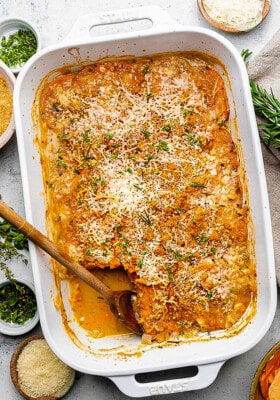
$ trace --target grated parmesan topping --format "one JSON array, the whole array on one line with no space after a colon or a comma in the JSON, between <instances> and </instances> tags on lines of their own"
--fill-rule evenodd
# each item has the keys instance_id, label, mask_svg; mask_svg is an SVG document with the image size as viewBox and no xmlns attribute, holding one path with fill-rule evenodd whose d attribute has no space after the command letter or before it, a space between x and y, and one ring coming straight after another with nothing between
<instances>
[{"instance_id":1,"label":"grated parmesan topping","mask_svg":"<svg viewBox=\"0 0 280 400\"><path fill-rule=\"evenodd\" d=\"M262 17L262 12L264 4L264 0L245 0L247 1L239 0L204 0L203 2L205 9L211 18L219 23L221 23L233 28L238 28L241 30L245 29L249 29L257 24L261 21Z\"/></svg>"},{"instance_id":2,"label":"grated parmesan topping","mask_svg":"<svg viewBox=\"0 0 280 400\"><path fill-rule=\"evenodd\" d=\"M135 285L137 293L137 305L141 322L147 334L160 341L171 337L228 328L239 320L255 296L256 289L254 260L250 250L248 234L250 215L243 189L245 176L239 164L236 148L227 126L229 110L224 83L220 75L203 56L180 53L156 57L102 62L84 68L79 73L62 75L45 85L40 98L41 154L48 206L48 219L54 240L72 256L87 268L124 267Z\"/></svg>"}]
</instances>

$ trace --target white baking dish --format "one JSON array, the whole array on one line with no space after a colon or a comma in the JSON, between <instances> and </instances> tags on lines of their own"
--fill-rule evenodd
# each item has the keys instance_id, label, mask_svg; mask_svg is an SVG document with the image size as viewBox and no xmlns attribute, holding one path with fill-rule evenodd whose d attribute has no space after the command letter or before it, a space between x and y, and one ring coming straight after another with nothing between
<instances>
[{"instance_id":1,"label":"white baking dish","mask_svg":"<svg viewBox=\"0 0 280 400\"><path fill-rule=\"evenodd\" d=\"M32 124L31 111L36 90L40 82L50 71L68 64L88 63L105 56L126 55L145 55L159 52L193 50L204 52L218 58L227 68L228 80L225 75L232 117L236 117L247 171L250 200L256 236L256 250L258 285L258 298L257 313L251 322L238 334L226 338L198 341L180 345L161 346L157 345L141 347L140 338L130 335L101 339L90 338L73 323L71 326L75 332L76 340L72 340L64 328L60 313L55 309L53 299L56 294L56 290L49 257L30 243L30 252L42 329L47 341L55 353L66 363L75 369L86 373L107 376L128 396L138 397L200 389L209 385L214 381L224 361L247 351L258 343L266 333L270 326L274 316L276 305L276 287L270 215L264 170L258 134L245 65L235 48L219 34L202 28L186 27L177 24L167 14L157 7L152 6L109 13L85 16L78 21L65 41L59 44L42 50L26 63L18 77L15 89L14 104L17 133L27 219L39 229L45 233L45 211L40 163L37 148L34 142L34 128ZM195 376L147 383L139 383L134 376L140 373L179 368L184 366L198 366L198 372ZM124 21L138 21L146 23L152 27L135 32L110 34L113 26ZM103 25L109 34L96 37L91 36L92 27L99 28Z\"/></svg>"}]
</instances>

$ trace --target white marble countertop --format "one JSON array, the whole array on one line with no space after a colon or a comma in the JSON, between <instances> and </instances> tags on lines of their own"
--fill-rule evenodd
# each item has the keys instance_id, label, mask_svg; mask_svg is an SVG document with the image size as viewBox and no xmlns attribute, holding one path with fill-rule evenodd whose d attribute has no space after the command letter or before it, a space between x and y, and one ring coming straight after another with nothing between
<instances>
[{"instance_id":1,"label":"white marble countertop","mask_svg":"<svg viewBox=\"0 0 280 400\"><path fill-rule=\"evenodd\" d=\"M118 9L150 5L152 4L160 6L169 13L172 18L179 23L185 25L209 27L199 13L196 0L175 0L171 1L163 0L120 0L116 1L100 0L35 0L31 2L19 0L0 1L0 19L11 17L20 17L32 21L38 28L41 34L43 47L54 44L61 40L67 35L76 19L85 14L108 11L113 11ZM278 306L273 323L265 337L251 350L244 354L226 362L214 383L206 389L195 391L174 394L154 396L150 399L189 400L241 400L248 399L251 381L259 362L272 345L280 339L280 311ZM21 178L17 148L16 135L8 144L0 150L0 193L3 199L20 214L24 216L24 210ZM68 400L86 400L90 399L107 400L123 400L131 398L123 394L112 382L105 378L97 376L91 376L78 373L75 384L70 392L64 398ZM238 35L230 34L224 34L239 50L248 49L256 54L261 50L279 28L280 8L280 2L276 0L272 1L271 11L265 21L259 26L250 32ZM10 337L0 334L0 400L16 400L22 398L15 389L10 379L9 366L11 356L18 343L28 335L41 332L39 324L31 333L18 337ZM21 268L17 264L16 269L17 274L23 274Z\"/></svg>"}]
</instances>

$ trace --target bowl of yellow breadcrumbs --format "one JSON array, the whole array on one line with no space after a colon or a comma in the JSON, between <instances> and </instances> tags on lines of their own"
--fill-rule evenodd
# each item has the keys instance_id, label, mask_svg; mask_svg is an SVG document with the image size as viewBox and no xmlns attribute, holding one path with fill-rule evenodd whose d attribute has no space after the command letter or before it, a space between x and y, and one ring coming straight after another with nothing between
<instances>
[{"instance_id":1,"label":"bowl of yellow breadcrumbs","mask_svg":"<svg viewBox=\"0 0 280 400\"><path fill-rule=\"evenodd\" d=\"M0 116L1 114L0 123L0 149L6 144L15 132L15 125L13 113L13 91L16 79L14 75L6 64L0 60Z\"/></svg>"}]
</instances>

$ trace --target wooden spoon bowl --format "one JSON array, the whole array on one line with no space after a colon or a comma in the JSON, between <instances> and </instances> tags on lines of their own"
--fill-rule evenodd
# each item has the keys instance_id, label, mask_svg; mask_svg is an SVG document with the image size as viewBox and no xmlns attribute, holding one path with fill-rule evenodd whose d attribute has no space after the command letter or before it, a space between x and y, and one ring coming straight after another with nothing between
<instances>
[{"instance_id":1,"label":"wooden spoon bowl","mask_svg":"<svg viewBox=\"0 0 280 400\"><path fill-rule=\"evenodd\" d=\"M121 323L133 332L139 335L143 334L143 329L138 323L134 309L133 302L135 298L135 292L129 290L117 291L113 291L80 264L70 259L69 255L64 253L52 242L44 235L2 201L0 199L0 216L15 227L29 239L57 261L64 266L73 274L77 276L100 294L107 302L111 311Z\"/></svg>"},{"instance_id":2,"label":"wooden spoon bowl","mask_svg":"<svg viewBox=\"0 0 280 400\"><path fill-rule=\"evenodd\" d=\"M257 20L255 25L251 26L247 29L244 29L244 27L237 27L239 26L233 27L222 23L212 18L207 11L204 0L197 0L198 7L201 13L204 18L209 24L215 28L225 32L234 33L239 33L246 32L254 28L264 21L270 10L271 6L271 0L264 0L263 8L260 20Z\"/></svg>"}]
</instances>

